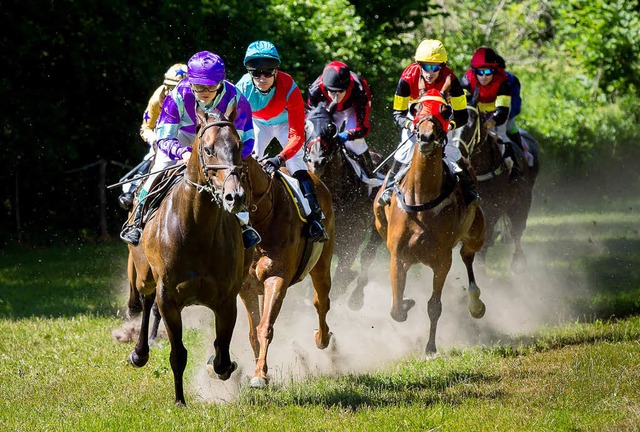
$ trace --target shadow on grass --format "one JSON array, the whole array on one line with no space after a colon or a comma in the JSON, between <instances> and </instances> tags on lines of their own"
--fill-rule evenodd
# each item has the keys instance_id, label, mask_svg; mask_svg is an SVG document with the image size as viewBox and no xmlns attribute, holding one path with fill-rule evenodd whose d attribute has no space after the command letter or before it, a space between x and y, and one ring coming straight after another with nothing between
<instances>
[{"instance_id":1,"label":"shadow on grass","mask_svg":"<svg viewBox=\"0 0 640 432\"><path fill-rule=\"evenodd\" d=\"M412 371L416 372L415 376L394 375L352 375L336 378L326 377L314 379L301 385L294 384L286 388L272 388L265 391L247 390L243 396L243 402L254 405L282 405L321 406L325 408L337 407L354 411L366 407L420 404L426 406L438 403L457 405L469 398L486 399L493 399L503 395L496 385L486 386L492 383L499 383L501 377L468 370L463 371L457 370L425 376L419 365L410 367Z\"/></svg>"},{"instance_id":2,"label":"shadow on grass","mask_svg":"<svg viewBox=\"0 0 640 432\"><path fill-rule=\"evenodd\" d=\"M122 306L118 302L115 288L126 275L126 264L127 248L120 243L112 242L100 244L84 244L60 246L29 250L17 249L0 251L0 319L20 319L32 317L70 317L81 314L89 314L111 316Z\"/></svg>"}]
</instances>

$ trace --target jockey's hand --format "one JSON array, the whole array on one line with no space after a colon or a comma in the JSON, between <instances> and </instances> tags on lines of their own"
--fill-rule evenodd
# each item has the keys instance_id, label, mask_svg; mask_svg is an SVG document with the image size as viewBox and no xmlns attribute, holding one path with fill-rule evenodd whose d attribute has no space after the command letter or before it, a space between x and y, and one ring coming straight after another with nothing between
<instances>
[{"instance_id":1,"label":"jockey's hand","mask_svg":"<svg viewBox=\"0 0 640 432\"><path fill-rule=\"evenodd\" d=\"M489 119L485 121L484 126L485 131L488 132L492 130L495 126L496 124L495 120L491 119Z\"/></svg>"},{"instance_id":2,"label":"jockey's hand","mask_svg":"<svg viewBox=\"0 0 640 432\"><path fill-rule=\"evenodd\" d=\"M188 164L187 163L190 157L192 152L190 151L188 151L183 153L181 159L184 164Z\"/></svg>"},{"instance_id":3,"label":"jockey's hand","mask_svg":"<svg viewBox=\"0 0 640 432\"><path fill-rule=\"evenodd\" d=\"M337 141L341 144L342 144L346 143L349 139L348 133L346 132L341 132L337 134Z\"/></svg>"},{"instance_id":4,"label":"jockey's hand","mask_svg":"<svg viewBox=\"0 0 640 432\"><path fill-rule=\"evenodd\" d=\"M266 160L266 161L263 165L263 169L267 174L272 175L275 171L279 170L280 167L284 165L284 160L280 155L273 157Z\"/></svg>"}]
</instances>

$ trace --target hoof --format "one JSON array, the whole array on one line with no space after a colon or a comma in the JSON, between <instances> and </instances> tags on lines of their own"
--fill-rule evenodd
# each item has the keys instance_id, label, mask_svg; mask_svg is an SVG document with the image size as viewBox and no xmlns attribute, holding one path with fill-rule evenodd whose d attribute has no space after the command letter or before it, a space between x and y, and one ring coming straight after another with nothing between
<instances>
[{"instance_id":1,"label":"hoof","mask_svg":"<svg viewBox=\"0 0 640 432\"><path fill-rule=\"evenodd\" d=\"M393 310L392 308L391 315L395 321L402 322L406 321L408 315L408 311L415 306L415 301L412 299L403 299L402 301L400 310Z\"/></svg>"},{"instance_id":2,"label":"hoof","mask_svg":"<svg viewBox=\"0 0 640 432\"><path fill-rule=\"evenodd\" d=\"M144 356L139 356L134 349L130 354L128 358L128 362L133 366L138 367L143 367L148 361L149 357L148 355Z\"/></svg>"},{"instance_id":3,"label":"hoof","mask_svg":"<svg viewBox=\"0 0 640 432\"><path fill-rule=\"evenodd\" d=\"M315 337L316 345L318 349L324 349L328 346L332 336L332 332L328 332L326 338L322 339L321 340L320 333L317 329L315 332Z\"/></svg>"},{"instance_id":4,"label":"hoof","mask_svg":"<svg viewBox=\"0 0 640 432\"><path fill-rule=\"evenodd\" d=\"M237 368L237 362L231 362L227 371L219 375L215 370L214 365L215 355L212 355L207 362L206 368L209 376L213 378L217 377L218 378L224 381L229 379L231 375Z\"/></svg>"},{"instance_id":5,"label":"hoof","mask_svg":"<svg viewBox=\"0 0 640 432\"><path fill-rule=\"evenodd\" d=\"M258 377L253 377L250 381L249 386L252 388L260 389L265 388L268 386L268 381L266 378Z\"/></svg>"},{"instance_id":6,"label":"hoof","mask_svg":"<svg viewBox=\"0 0 640 432\"><path fill-rule=\"evenodd\" d=\"M486 307L484 303L479 300L478 299L478 304L474 305L470 303L469 307L469 311L472 317L476 319L479 319L483 317L486 311Z\"/></svg>"}]
</instances>

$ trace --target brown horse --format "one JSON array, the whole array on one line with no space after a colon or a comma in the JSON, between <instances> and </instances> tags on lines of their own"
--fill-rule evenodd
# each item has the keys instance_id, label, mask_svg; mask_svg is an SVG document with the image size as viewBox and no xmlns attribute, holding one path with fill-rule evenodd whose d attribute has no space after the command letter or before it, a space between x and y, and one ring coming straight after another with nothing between
<instances>
[{"instance_id":1,"label":"brown horse","mask_svg":"<svg viewBox=\"0 0 640 432\"><path fill-rule=\"evenodd\" d=\"M482 126L485 118L484 114L480 113L472 100L468 108L469 118L468 123L451 133L451 140L457 143L463 155L468 158L477 175L479 192L483 200L482 206L485 217L485 243L479 255L484 258L488 247L493 244L494 236L494 228L499 219L504 216L510 221L510 233L515 246L511 267L516 272L521 271L525 268L526 262L521 243L532 201L532 192L539 169L538 147L535 141L526 134L522 133L534 158L533 166L529 167L520 148L516 148L516 153L523 177L519 180L509 185L509 173L505 165L495 136L486 132Z\"/></svg>"},{"instance_id":2,"label":"brown horse","mask_svg":"<svg viewBox=\"0 0 640 432\"><path fill-rule=\"evenodd\" d=\"M319 202L325 216L324 225L330 239L323 243L311 242L304 234L304 225L288 189L280 179L268 175L254 158L247 158L247 163L250 219L253 226L262 237L262 241L256 246L254 259L247 279L239 294L247 309L249 321L249 338L256 360L255 373L250 382L250 387L261 388L268 385L267 353L274 334L274 325L282 306L288 288L310 274L315 292L313 303L317 311L319 323L315 336L316 346L320 349L327 348L331 335L325 319L330 307L329 295L331 287L331 262L334 245L334 217L331 196L324 184L311 174L317 189Z\"/></svg>"},{"instance_id":3,"label":"brown horse","mask_svg":"<svg viewBox=\"0 0 640 432\"><path fill-rule=\"evenodd\" d=\"M364 183L354 169L346 155L347 149L336 140L336 126L331 115L331 107L327 108L322 104L307 113L307 141L305 145L305 158L311 171L322 180L330 191L334 202L336 225L335 253L338 259L333 281L333 292L344 293L351 282L356 279L356 285L348 301L349 308L356 310L362 308L364 300L364 288L368 282L367 272L374 259L382 240L375 232L373 216L371 210L372 201L370 197L371 187ZM360 260L360 274L351 269L358 256ZM377 163L381 158L380 154L370 150L373 160ZM360 246L365 242L360 253Z\"/></svg>"},{"instance_id":4,"label":"brown horse","mask_svg":"<svg viewBox=\"0 0 640 432\"><path fill-rule=\"evenodd\" d=\"M241 151L242 143L232 122L221 115L208 115L198 109L199 131L184 176L164 199L154 216L146 222L140 246L130 247L129 281L141 295L143 313L139 339L129 358L130 363L139 367L145 365L149 357L148 331L150 311L155 300L164 321L171 347L170 361L174 377L176 405L184 405L183 374L187 360L187 351L183 344L181 312L184 307L197 304L208 306L214 312L216 335L214 343L215 355L209 363L220 379L226 380L238 366L230 360L229 347L237 316L236 298L248 270L253 250L244 251L239 223L232 213L240 210L246 198L240 179ZM136 303L130 298L130 306Z\"/></svg>"},{"instance_id":5,"label":"brown horse","mask_svg":"<svg viewBox=\"0 0 640 432\"><path fill-rule=\"evenodd\" d=\"M396 186L390 205L381 207L376 199L373 205L377 229L390 251L390 275L393 295L391 313L392 318L399 322L406 321L408 311L416 304L414 300L403 297L407 272L412 265L422 262L433 270L433 291L428 303L428 314L431 321L426 353L436 353L435 339L437 323L442 311L441 296L446 277L452 264L452 249L462 241L460 254L466 267L469 281L469 312L475 318L482 318L486 306L479 300L480 290L476 284L473 269L474 254L482 247L484 230L482 210L474 204L469 209L465 206L460 186L443 166L443 145L446 135L441 124L434 116L434 109L423 109L415 120L416 142L412 161L404 179Z\"/></svg>"}]
</instances>

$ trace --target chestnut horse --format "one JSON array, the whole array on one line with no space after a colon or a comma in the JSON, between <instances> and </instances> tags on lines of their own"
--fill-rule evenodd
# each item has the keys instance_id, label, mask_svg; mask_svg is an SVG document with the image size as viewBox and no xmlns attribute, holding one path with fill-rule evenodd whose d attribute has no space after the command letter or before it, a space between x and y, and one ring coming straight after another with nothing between
<instances>
[{"instance_id":1,"label":"chestnut horse","mask_svg":"<svg viewBox=\"0 0 640 432\"><path fill-rule=\"evenodd\" d=\"M364 300L364 288L368 282L367 272L373 261L381 241L380 237L375 233L373 216L371 212L372 201L370 197L371 187L363 182L347 158L345 145L340 145L336 138L336 127L331 114L331 105L328 109L322 103L307 113L306 122L307 141L305 145L305 158L311 171L325 183L332 195L335 209L336 228L335 253L338 259L333 281L333 292L344 293L351 282L357 278L356 285L348 301L349 307L354 310L362 308ZM361 272L358 274L351 269L359 255ZM382 155L370 150L374 163L378 163ZM359 253L363 240L365 244Z\"/></svg>"},{"instance_id":2,"label":"chestnut horse","mask_svg":"<svg viewBox=\"0 0 640 432\"><path fill-rule=\"evenodd\" d=\"M494 134L487 133L482 126L485 118L472 101L468 107L469 119L468 123L451 133L451 140L457 142L463 155L468 158L477 176L479 193L483 200L482 206L485 217L485 243L479 255L484 258L488 247L493 244L494 236L494 228L499 219L504 216L510 221L510 233L515 246L511 264L512 270L518 272L525 268L526 262L521 243L532 201L532 192L539 169L538 145L527 133L523 134L533 156L533 166L529 167L522 151L517 147L516 153L523 178L509 185L509 171L504 165L503 159Z\"/></svg>"},{"instance_id":3,"label":"chestnut horse","mask_svg":"<svg viewBox=\"0 0 640 432\"><path fill-rule=\"evenodd\" d=\"M435 339L437 323L442 311L441 297L446 277L452 265L452 249L461 241L460 255L466 267L469 281L469 312L475 318L482 318L486 307L479 298L480 291L475 281L473 269L474 254L482 248L484 227L482 210L477 205L465 206L460 186L444 167L443 147L446 136L441 123L435 115L444 101L440 96L432 96L427 93L427 100L420 101L422 108L414 121L416 133L416 143L411 164L403 180L396 186L390 205L381 207L376 199L373 205L377 229L390 251L390 275L392 286L392 302L391 315L394 320L401 322L406 320L408 311L415 305L415 300L403 297L408 269L414 264L423 263L433 270L433 286L427 309L430 320L430 329L426 352L431 355L437 351Z\"/></svg>"},{"instance_id":4,"label":"chestnut horse","mask_svg":"<svg viewBox=\"0 0 640 432\"><path fill-rule=\"evenodd\" d=\"M240 176L241 154L242 143L232 122L221 115L208 115L198 108L199 131L183 178L169 192L152 218L146 222L140 246L130 247L129 281L141 295L143 313L139 339L129 358L131 364L140 367L147 363L149 356L148 332L150 312L155 300L164 321L171 347L170 362L174 377L175 405L184 405L183 376L187 361L187 351L183 344L181 312L184 307L197 304L207 306L214 311L216 336L214 343L215 355L210 365L221 380L227 380L238 365L230 360L229 347L237 316L236 303L237 295L248 271L252 250L244 251L239 223L232 213L240 210L246 199Z\"/></svg>"},{"instance_id":5,"label":"chestnut horse","mask_svg":"<svg viewBox=\"0 0 640 432\"><path fill-rule=\"evenodd\" d=\"M256 247L254 259L247 279L241 289L240 296L246 306L249 322L249 338L256 360L254 375L250 382L250 387L261 388L268 385L267 353L274 334L274 326L289 287L310 274L315 292L313 303L318 314L319 324L315 336L316 346L320 349L327 348L331 335L325 318L330 308L331 262L334 245L334 216L331 197L325 185L310 173L318 193L319 204L325 216L324 223L329 239L323 243L312 242L304 235L305 227L288 189L281 179L268 175L256 160L250 157L246 161L249 197L248 201L251 223L263 239Z\"/></svg>"}]
</instances>

